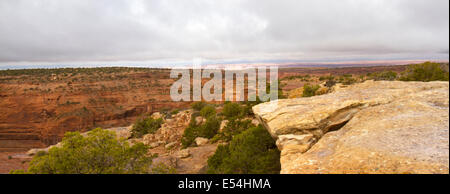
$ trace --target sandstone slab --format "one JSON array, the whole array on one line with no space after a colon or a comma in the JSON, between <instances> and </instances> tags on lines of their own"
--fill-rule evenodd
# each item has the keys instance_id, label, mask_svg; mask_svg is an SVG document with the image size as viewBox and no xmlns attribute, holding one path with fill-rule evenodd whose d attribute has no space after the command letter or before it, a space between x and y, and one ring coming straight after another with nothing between
<instances>
[{"instance_id":1,"label":"sandstone slab","mask_svg":"<svg viewBox=\"0 0 450 194\"><path fill-rule=\"evenodd\" d=\"M180 150L176 152L174 153L176 154L174 154L176 158L186 158L190 156L191 154L189 150L190 149L184 149Z\"/></svg>"},{"instance_id":2,"label":"sandstone slab","mask_svg":"<svg viewBox=\"0 0 450 194\"><path fill-rule=\"evenodd\" d=\"M449 82L430 82L366 81L366 82L345 87L334 88L332 93L320 96L281 100L264 103L253 107L254 112L270 133L275 138L282 153L280 159L282 168L281 173L449 173Z\"/></svg>"}]
</instances>

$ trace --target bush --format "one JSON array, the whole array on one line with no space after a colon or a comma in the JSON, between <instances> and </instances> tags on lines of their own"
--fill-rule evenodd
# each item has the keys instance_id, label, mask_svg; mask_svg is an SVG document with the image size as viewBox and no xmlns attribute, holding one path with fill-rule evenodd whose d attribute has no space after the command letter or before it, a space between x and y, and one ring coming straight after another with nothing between
<instances>
[{"instance_id":1,"label":"bush","mask_svg":"<svg viewBox=\"0 0 450 194\"><path fill-rule=\"evenodd\" d=\"M261 100L259 97L260 96L255 96L255 101L244 101L244 103L245 105L250 107L250 108L263 102Z\"/></svg>"},{"instance_id":2,"label":"bush","mask_svg":"<svg viewBox=\"0 0 450 194\"><path fill-rule=\"evenodd\" d=\"M259 101L255 101L251 102L247 101L243 104L245 105L241 108L241 115L244 116L250 116L254 115L252 108L254 106L260 103L260 101L258 102Z\"/></svg>"},{"instance_id":3,"label":"bush","mask_svg":"<svg viewBox=\"0 0 450 194\"><path fill-rule=\"evenodd\" d=\"M358 81L354 78L353 78L351 74L346 74L338 78L338 82L339 82L345 85L350 85L355 83Z\"/></svg>"},{"instance_id":4,"label":"bush","mask_svg":"<svg viewBox=\"0 0 450 194\"><path fill-rule=\"evenodd\" d=\"M211 138L215 136L217 133L220 127L220 120L215 116L210 116L204 124L200 125L196 125L195 121L195 117L192 117L191 122L187 128L185 130L182 139L181 138L182 146L185 148L191 146L194 142L197 137Z\"/></svg>"},{"instance_id":5,"label":"bush","mask_svg":"<svg viewBox=\"0 0 450 194\"><path fill-rule=\"evenodd\" d=\"M182 146L184 148L186 148L192 145L197 137L198 135L198 130L196 126L192 126L190 125L185 129L181 140Z\"/></svg>"},{"instance_id":6,"label":"bush","mask_svg":"<svg viewBox=\"0 0 450 194\"><path fill-rule=\"evenodd\" d=\"M376 81L382 80L391 81L395 80L397 77L397 73L392 71L386 71L382 72L370 73L368 75L369 79L372 79Z\"/></svg>"},{"instance_id":7,"label":"bush","mask_svg":"<svg viewBox=\"0 0 450 194\"><path fill-rule=\"evenodd\" d=\"M311 85L307 84L303 86L303 92L302 97L309 97L314 96L316 92L320 87L319 85Z\"/></svg>"},{"instance_id":8,"label":"bush","mask_svg":"<svg viewBox=\"0 0 450 194\"><path fill-rule=\"evenodd\" d=\"M244 131L252 127L256 127L251 123L251 120L239 120L235 118L233 118L229 120L227 124L223 129L223 130L219 135L218 139L220 139L228 142L229 141L233 138L232 137L243 132Z\"/></svg>"},{"instance_id":9,"label":"bush","mask_svg":"<svg viewBox=\"0 0 450 194\"><path fill-rule=\"evenodd\" d=\"M175 174L177 173L175 168L168 166L162 163L157 164L155 167L152 168L151 173L154 174Z\"/></svg>"},{"instance_id":10,"label":"bush","mask_svg":"<svg viewBox=\"0 0 450 194\"><path fill-rule=\"evenodd\" d=\"M279 159L280 157L280 153L276 147L275 142L267 131L261 126L251 128L240 134L235 136L228 145L220 145L213 156L208 159L208 173L215 174L278 174L281 168Z\"/></svg>"},{"instance_id":11,"label":"bush","mask_svg":"<svg viewBox=\"0 0 450 194\"><path fill-rule=\"evenodd\" d=\"M243 116L243 110L241 106L239 104L235 103L228 103L224 105L222 113L226 118L239 117Z\"/></svg>"},{"instance_id":12,"label":"bush","mask_svg":"<svg viewBox=\"0 0 450 194\"><path fill-rule=\"evenodd\" d=\"M179 113L179 109L175 109L170 112L171 115L175 115Z\"/></svg>"},{"instance_id":13,"label":"bush","mask_svg":"<svg viewBox=\"0 0 450 194\"><path fill-rule=\"evenodd\" d=\"M200 114L202 117L207 118L211 116L215 116L216 115L216 111L214 107L212 105L209 105L205 106L201 109Z\"/></svg>"},{"instance_id":14,"label":"bush","mask_svg":"<svg viewBox=\"0 0 450 194\"><path fill-rule=\"evenodd\" d=\"M35 156L32 160L27 171L15 171L11 173L54 174L117 174L140 173L148 173L150 165L152 161L152 157L145 156L148 149L143 143L138 143L131 146L125 140L117 138L114 132L97 128L87 133L86 138L78 132L67 132L64 137L61 143L62 147L54 147L50 149L48 153L42 153Z\"/></svg>"},{"instance_id":15,"label":"bush","mask_svg":"<svg viewBox=\"0 0 450 194\"><path fill-rule=\"evenodd\" d=\"M131 133L132 131L132 137L137 138L139 138L146 134L153 133L159 129L163 123L163 122L162 118L156 119L154 119L150 117L146 118L137 120L135 124L134 124Z\"/></svg>"},{"instance_id":16,"label":"bush","mask_svg":"<svg viewBox=\"0 0 450 194\"><path fill-rule=\"evenodd\" d=\"M325 86L329 88L334 87L332 86L336 85L336 82L333 78L333 80L328 80L325 82Z\"/></svg>"},{"instance_id":17,"label":"bush","mask_svg":"<svg viewBox=\"0 0 450 194\"><path fill-rule=\"evenodd\" d=\"M213 136L217 134L217 133L220 128L220 124L221 122L217 117L213 116L208 118L205 124L204 124L200 133L200 137L208 138L208 139L213 137Z\"/></svg>"},{"instance_id":18,"label":"bush","mask_svg":"<svg viewBox=\"0 0 450 194\"><path fill-rule=\"evenodd\" d=\"M330 80L334 80L334 76L330 75L328 76L320 76L319 79L321 81L325 81L325 80L329 81Z\"/></svg>"},{"instance_id":19,"label":"bush","mask_svg":"<svg viewBox=\"0 0 450 194\"><path fill-rule=\"evenodd\" d=\"M424 62L426 63L410 65L407 69L403 74L400 80L405 81L421 81L425 82L432 81L449 81L449 72L444 70L443 65L439 64L440 63ZM448 68L448 64L446 64L447 66L447 70Z\"/></svg>"},{"instance_id":20,"label":"bush","mask_svg":"<svg viewBox=\"0 0 450 194\"><path fill-rule=\"evenodd\" d=\"M208 104L204 103L206 102L194 102L196 103L192 103L191 106L194 110L199 111Z\"/></svg>"}]
</instances>

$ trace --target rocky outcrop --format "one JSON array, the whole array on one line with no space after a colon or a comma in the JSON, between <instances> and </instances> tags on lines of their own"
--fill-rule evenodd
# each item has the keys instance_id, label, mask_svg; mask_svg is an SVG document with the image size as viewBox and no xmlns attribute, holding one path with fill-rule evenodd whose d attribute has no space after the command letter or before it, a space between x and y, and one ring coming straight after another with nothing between
<instances>
[{"instance_id":1,"label":"rocky outcrop","mask_svg":"<svg viewBox=\"0 0 450 194\"><path fill-rule=\"evenodd\" d=\"M155 133L151 134L147 134L143 136L142 141L145 145L148 145L153 148L158 146L165 145L169 149L173 147L173 146L177 146L181 140L184 130L188 125L191 119L192 110L186 110L178 113L174 115L172 115L170 119L164 119L164 123L162 124L160 129L158 129ZM153 118L163 118L162 114L158 113L152 115Z\"/></svg>"},{"instance_id":2,"label":"rocky outcrop","mask_svg":"<svg viewBox=\"0 0 450 194\"><path fill-rule=\"evenodd\" d=\"M332 89L332 93L320 96L273 101L253 107L253 111L275 139L278 147L281 151L281 173L449 173L449 82L430 82L366 81L366 82L345 87L341 86Z\"/></svg>"}]
</instances>

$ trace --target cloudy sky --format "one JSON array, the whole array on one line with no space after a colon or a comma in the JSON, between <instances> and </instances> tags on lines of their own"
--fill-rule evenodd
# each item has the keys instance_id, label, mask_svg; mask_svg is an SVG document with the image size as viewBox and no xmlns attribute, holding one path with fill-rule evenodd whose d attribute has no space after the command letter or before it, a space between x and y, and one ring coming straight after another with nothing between
<instances>
[{"instance_id":1,"label":"cloudy sky","mask_svg":"<svg viewBox=\"0 0 450 194\"><path fill-rule=\"evenodd\" d=\"M54 63L76 63L97 62L101 63L128 62L147 62L151 63L183 61L190 61L194 58L201 58L213 61L266 61L275 60L322 61L393 59L449 59L449 0L255 0L80 0L0 0L0 65Z\"/></svg>"}]
</instances>

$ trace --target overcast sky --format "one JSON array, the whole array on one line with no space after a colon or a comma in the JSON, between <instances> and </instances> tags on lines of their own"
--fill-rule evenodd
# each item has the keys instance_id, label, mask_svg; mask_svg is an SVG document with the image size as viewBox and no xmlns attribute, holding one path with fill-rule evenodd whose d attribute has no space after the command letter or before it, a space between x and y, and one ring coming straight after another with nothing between
<instances>
[{"instance_id":1,"label":"overcast sky","mask_svg":"<svg viewBox=\"0 0 450 194\"><path fill-rule=\"evenodd\" d=\"M189 61L196 57L211 60L298 60L302 61L315 60L404 59L424 59L430 58L449 59L449 0L443 0L220 0L54 0L0 0L0 65L20 63L64 63L140 61L160 62Z\"/></svg>"}]
</instances>

